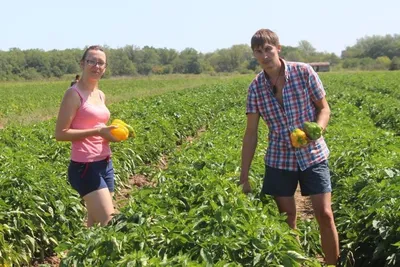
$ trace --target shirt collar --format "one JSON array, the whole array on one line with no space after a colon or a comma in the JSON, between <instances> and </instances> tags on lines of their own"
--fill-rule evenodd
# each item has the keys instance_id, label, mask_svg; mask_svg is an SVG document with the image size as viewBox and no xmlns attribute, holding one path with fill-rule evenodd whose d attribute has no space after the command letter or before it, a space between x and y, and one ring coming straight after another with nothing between
<instances>
[{"instance_id":1,"label":"shirt collar","mask_svg":"<svg viewBox=\"0 0 400 267\"><path fill-rule=\"evenodd\" d=\"M284 59L280 57L279 59L283 65L284 66L285 80L288 80L289 78L289 72L287 63ZM265 80L268 80L268 76L265 71L266 70L262 70L262 72L264 76Z\"/></svg>"},{"instance_id":2,"label":"shirt collar","mask_svg":"<svg viewBox=\"0 0 400 267\"><path fill-rule=\"evenodd\" d=\"M283 58L280 58L281 63L284 65L285 79L286 80L290 79L289 78L289 73L288 66L286 62Z\"/></svg>"}]
</instances>

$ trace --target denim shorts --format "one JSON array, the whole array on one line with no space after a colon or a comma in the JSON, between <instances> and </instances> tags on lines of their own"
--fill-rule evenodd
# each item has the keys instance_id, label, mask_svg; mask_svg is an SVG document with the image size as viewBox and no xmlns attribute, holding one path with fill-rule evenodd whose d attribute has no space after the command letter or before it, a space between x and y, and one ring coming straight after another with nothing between
<instances>
[{"instance_id":1,"label":"denim shorts","mask_svg":"<svg viewBox=\"0 0 400 267\"><path fill-rule=\"evenodd\" d=\"M110 192L114 192L114 171L111 159L107 158L107 159L99 161L93 162L89 162L85 163L77 162L71 160L68 169L68 179L71 185L80 195L82 197L94 191L104 188L108 188Z\"/></svg>"},{"instance_id":2,"label":"denim shorts","mask_svg":"<svg viewBox=\"0 0 400 267\"><path fill-rule=\"evenodd\" d=\"M324 161L316 164L302 171L299 168L298 171L291 171L273 168L269 166L266 166L262 190L261 192L264 194L275 196L289 197L294 195L299 182L302 196L308 196L318 194L331 192L332 190L331 186L330 173L327 160Z\"/></svg>"}]
</instances>

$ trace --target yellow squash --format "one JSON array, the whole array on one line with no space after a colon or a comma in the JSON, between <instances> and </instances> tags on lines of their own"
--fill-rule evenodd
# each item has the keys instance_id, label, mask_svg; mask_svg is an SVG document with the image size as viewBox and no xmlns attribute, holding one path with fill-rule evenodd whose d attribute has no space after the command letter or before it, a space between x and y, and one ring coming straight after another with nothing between
<instances>
[{"instance_id":1,"label":"yellow squash","mask_svg":"<svg viewBox=\"0 0 400 267\"><path fill-rule=\"evenodd\" d=\"M115 125L119 127L111 130L111 134L119 140L122 141L127 139L129 135L129 133L128 129L124 126L120 125Z\"/></svg>"},{"instance_id":2,"label":"yellow squash","mask_svg":"<svg viewBox=\"0 0 400 267\"><path fill-rule=\"evenodd\" d=\"M111 134L119 140L122 141L128 139L129 136L134 136L133 128L132 127L121 120L119 119L114 119L111 124L116 126L119 127L111 130Z\"/></svg>"},{"instance_id":3,"label":"yellow squash","mask_svg":"<svg viewBox=\"0 0 400 267\"><path fill-rule=\"evenodd\" d=\"M112 122L112 124L115 124L124 126L128 129L129 135L129 137L135 137L135 133L133 127L123 121L119 119L114 119Z\"/></svg>"}]
</instances>

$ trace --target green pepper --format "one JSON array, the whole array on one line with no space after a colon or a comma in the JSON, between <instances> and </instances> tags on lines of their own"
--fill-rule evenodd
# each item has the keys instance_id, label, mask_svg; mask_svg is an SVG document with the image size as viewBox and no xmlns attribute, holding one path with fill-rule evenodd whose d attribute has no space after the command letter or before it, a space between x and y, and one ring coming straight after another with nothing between
<instances>
[{"instance_id":1,"label":"green pepper","mask_svg":"<svg viewBox=\"0 0 400 267\"><path fill-rule=\"evenodd\" d=\"M321 126L315 122L304 122L303 127L304 130L307 135L310 139L315 140L319 139L322 135L322 132L323 130Z\"/></svg>"}]
</instances>

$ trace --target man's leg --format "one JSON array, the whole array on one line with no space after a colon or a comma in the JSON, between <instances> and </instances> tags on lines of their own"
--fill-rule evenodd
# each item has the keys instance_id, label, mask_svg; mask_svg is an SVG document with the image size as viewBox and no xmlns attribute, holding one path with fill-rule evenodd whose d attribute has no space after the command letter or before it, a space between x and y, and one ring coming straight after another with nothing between
<instances>
[{"instance_id":1,"label":"man's leg","mask_svg":"<svg viewBox=\"0 0 400 267\"><path fill-rule=\"evenodd\" d=\"M330 178L330 171L328 166L328 162L327 160L314 165L301 172L300 179L300 183L302 195L310 196L314 212L319 225L321 238L322 249L325 255L325 262L330 265L335 265L339 256L339 247L338 236L334 220L334 218L331 206L331 194L332 188Z\"/></svg>"},{"instance_id":2,"label":"man's leg","mask_svg":"<svg viewBox=\"0 0 400 267\"><path fill-rule=\"evenodd\" d=\"M331 193L321 193L323 194L310 195L314 212L317 220L319 224L321 239L322 249L325 255L325 260L328 265L336 265L339 255L339 246L338 235L335 224L334 219L333 213L331 207Z\"/></svg>"},{"instance_id":3,"label":"man's leg","mask_svg":"<svg viewBox=\"0 0 400 267\"><path fill-rule=\"evenodd\" d=\"M274 197L274 198L276 202L280 213L286 213L287 217L287 220L286 220L288 224L291 228L296 229L296 206L294 197L290 197Z\"/></svg>"},{"instance_id":4,"label":"man's leg","mask_svg":"<svg viewBox=\"0 0 400 267\"><path fill-rule=\"evenodd\" d=\"M264 194L270 195L274 197L276 203L280 213L286 213L287 217L287 222L290 227L294 229L296 228L296 207L295 203L294 194L298 185L299 173L296 171L288 171L266 166L266 168L263 185L262 192Z\"/></svg>"}]
</instances>

